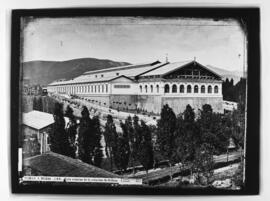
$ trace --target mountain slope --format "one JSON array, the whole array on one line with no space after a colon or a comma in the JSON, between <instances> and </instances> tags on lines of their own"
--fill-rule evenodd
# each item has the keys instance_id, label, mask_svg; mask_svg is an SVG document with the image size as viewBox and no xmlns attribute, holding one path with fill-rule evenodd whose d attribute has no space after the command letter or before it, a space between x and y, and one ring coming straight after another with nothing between
<instances>
[{"instance_id":1,"label":"mountain slope","mask_svg":"<svg viewBox=\"0 0 270 201\"><path fill-rule=\"evenodd\" d=\"M206 67L210 69L211 70L212 70L223 77L223 80L227 79L225 78L232 79L233 79L235 84L239 81L242 76L243 78L243 73L239 71L230 71L218 68L210 65L206 65Z\"/></svg>"},{"instance_id":2,"label":"mountain slope","mask_svg":"<svg viewBox=\"0 0 270 201\"><path fill-rule=\"evenodd\" d=\"M30 84L35 84L46 85L56 80L64 78L65 79L71 79L80 75L87 71L95 70L125 65L129 65L131 63L123 62L118 62L110 60L99 59L93 58L79 58L81 59L76 59L64 61L33 61L25 62L21 65L23 65L24 78L29 79ZM207 65L208 68L214 71L222 76L224 80L227 78L234 80L234 84L238 82L242 76L242 72L224 70L210 65Z\"/></svg>"},{"instance_id":3,"label":"mountain slope","mask_svg":"<svg viewBox=\"0 0 270 201\"><path fill-rule=\"evenodd\" d=\"M24 78L29 79L31 84L35 84L46 85L50 83L55 80L64 78L65 79L70 79L78 76L82 74L87 71L119 66L128 65L130 64L126 62L118 62L110 60L105 60L93 58L81 58L79 59L70 60L64 61L31 61L22 63L23 67Z\"/></svg>"}]
</instances>

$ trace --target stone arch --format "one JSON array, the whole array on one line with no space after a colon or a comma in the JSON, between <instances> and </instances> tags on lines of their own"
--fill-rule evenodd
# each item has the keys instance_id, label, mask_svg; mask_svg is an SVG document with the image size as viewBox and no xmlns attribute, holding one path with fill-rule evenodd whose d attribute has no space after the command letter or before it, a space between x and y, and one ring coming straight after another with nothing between
<instances>
[{"instance_id":1,"label":"stone arch","mask_svg":"<svg viewBox=\"0 0 270 201\"><path fill-rule=\"evenodd\" d=\"M139 89L140 87L140 93L142 93L142 86L140 84Z\"/></svg>"},{"instance_id":2,"label":"stone arch","mask_svg":"<svg viewBox=\"0 0 270 201\"><path fill-rule=\"evenodd\" d=\"M195 85L194 88L194 93L198 93L199 92L199 88L198 85Z\"/></svg>"},{"instance_id":3,"label":"stone arch","mask_svg":"<svg viewBox=\"0 0 270 201\"><path fill-rule=\"evenodd\" d=\"M166 93L170 93L170 88L169 84L165 84L164 91Z\"/></svg>"},{"instance_id":4,"label":"stone arch","mask_svg":"<svg viewBox=\"0 0 270 201\"><path fill-rule=\"evenodd\" d=\"M178 85L174 84L172 86L172 93L177 93L177 86Z\"/></svg>"},{"instance_id":5,"label":"stone arch","mask_svg":"<svg viewBox=\"0 0 270 201\"><path fill-rule=\"evenodd\" d=\"M182 83L179 88L179 92L182 93L186 92L185 91L185 87Z\"/></svg>"},{"instance_id":6,"label":"stone arch","mask_svg":"<svg viewBox=\"0 0 270 201\"><path fill-rule=\"evenodd\" d=\"M192 93L192 89L191 85L187 85L187 93Z\"/></svg>"},{"instance_id":7,"label":"stone arch","mask_svg":"<svg viewBox=\"0 0 270 201\"><path fill-rule=\"evenodd\" d=\"M208 87L208 93L212 93L212 86L210 84Z\"/></svg>"},{"instance_id":8,"label":"stone arch","mask_svg":"<svg viewBox=\"0 0 270 201\"><path fill-rule=\"evenodd\" d=\"M149 92L148 91L148 87L149 86L145 85L145 93Z\"/></svg>"},{"instance_id":9,"label":"stone arch","mask_svg":"<svg viewBox=\"0 0 270 201\"><path fill-rule=\"evenodd\" d=\"M202 85L201 88L201 93L205 93L205 85Z\"/></svg>"},{"instance_id":10,"label":"stone arch","mask_svg":"<svg viewBox=\"0 0 270 201\"><path fill-rule=\"evenodd\" d=\"M214 88L214 93L219 93L219 90L217 84Z\"/></svg>"}]
</instances>

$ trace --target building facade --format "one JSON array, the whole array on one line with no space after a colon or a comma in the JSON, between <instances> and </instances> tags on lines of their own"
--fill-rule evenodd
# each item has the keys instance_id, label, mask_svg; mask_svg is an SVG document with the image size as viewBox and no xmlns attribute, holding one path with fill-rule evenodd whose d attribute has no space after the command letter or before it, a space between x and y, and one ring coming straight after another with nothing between
<instances>
[{"instance_id":1,"label":"building facade","mask_svg":"<svg viewBox=\"0 0 270 201\"><path fill-rule=\"evenodd\" d=\"M171 63L167 62L163 63L158 61L151 63L123 66L105 69L86 72L82 75L71 80L54 82L48 85L47 89L49 93L57 93L62 94L75 95L86 98L90 102L103 106L121 110L140 110L159 114L163 105L168 104L173 109L176 114L183 112L188 104L189 104L196 110L201 108L203 104L210 104L215 112L223 112L222 80L221 76L194 60L195 61L188 61Z\"/></svg>"},{"instance_id":2,"label":"building facade","mask_svg":"<svg viewBox=\"0 0 270 201\"><path fill-rule=\"evenodd\" d=\"M54 122L54 118L52 114L47 113L35 110L33 110L27 113L23 113L22 118L22 126L21 124L22 132L22 143L21 141L23 155L26 157L42 154L46 152L50 151L50 143L49 136L52 131L53 126ZM67 126L69 121L68 117L64 117L65 121L65 126Z\"/></svg>"}]
</instances>

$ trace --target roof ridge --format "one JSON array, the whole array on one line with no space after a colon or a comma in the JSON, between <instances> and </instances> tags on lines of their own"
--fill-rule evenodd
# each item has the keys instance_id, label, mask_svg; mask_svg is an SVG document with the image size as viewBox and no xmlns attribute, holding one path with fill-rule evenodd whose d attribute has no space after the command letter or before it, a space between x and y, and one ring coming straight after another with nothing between
<instances>
[{"instance_id":1,"label":"roof ridge","mask_svg":"<svg viewBox=\"0 0 270 201\"><path fill-rule=\"evenodd\" d=\"M101 69L99 70L87 71L82 74L85 75L95 73L99 73L108 71L113 70L111 71L115 70L118 70L124 68L131 68L136 66L139 67L143 67L149 65L150 65L155 62L148 62L146 63L147 62L143 63L133 64L122 66L118 66L107 68Z\"/></svg>"}]
</instances>

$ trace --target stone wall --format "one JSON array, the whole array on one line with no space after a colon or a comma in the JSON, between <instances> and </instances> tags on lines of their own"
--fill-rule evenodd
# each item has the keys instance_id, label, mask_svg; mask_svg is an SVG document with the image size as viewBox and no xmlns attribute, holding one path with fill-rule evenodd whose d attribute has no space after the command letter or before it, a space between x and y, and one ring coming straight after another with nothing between
<instances>
[{"instance_id":1,"label":"stone wall","mask_svg":"<svg viewBox=\"0 0 270 201\"><path fill-rule=\"evenodd\" d=\"M137 106L137 95L110 95L110 99L109 102L110 107L114 109L125 110L135 110Z\"/></svg>"},{"instance_id":2,"label":"stone wall","mask_svg":"<svg viewBox=\"0 0 270 201\"><path fill-rule=\"evenodd\" d=\"M149 112L160 113L162 104L162 101L161 96L156 96L158 95L153 96L149 95L138 95L138 109L141 109Z\"/></svg>"},{"instance_id":3,"label":"stone wall","mask_svg":"<svg viewBox=\"0 0 270 201\"><path fill-rule=\"evenodd\" d=\"M198 109L201 109L204 104L208 104L212 106L213 111L216 112L222 113L223 112L222 97L180 97L182 98L176 97L163 97L162 99L162 103L163 105L168 104L173 110L176 114L182 113L185 109L188 104L192 106L191 107L195 109L195 112L198 112Z\"/></svg>"},{"instance_id":4,"label":"stone wall","mask_svg":"<svg viewBox=\"0 0 270 201\"><path fill-rule=\"evenodd\" d=\"M107 107L109 107L110 103L110 99L109 95L91 95L87 94L85 95L80 95L80 97L82 97L86 98L90 101L92 101L92 103L102 106Z\"/></svg>"}]
</instances>

